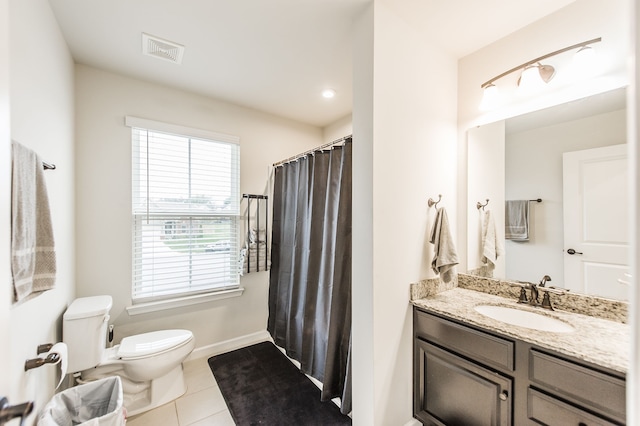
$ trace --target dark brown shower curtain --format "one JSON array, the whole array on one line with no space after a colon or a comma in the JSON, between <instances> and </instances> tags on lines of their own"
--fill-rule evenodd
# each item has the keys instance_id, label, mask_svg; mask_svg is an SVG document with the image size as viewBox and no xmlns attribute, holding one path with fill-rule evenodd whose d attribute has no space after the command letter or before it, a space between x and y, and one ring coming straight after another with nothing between
<instances>
[{"instance_id":1,"label":"dark brown shower curtain","mask_svg":"<svg viewBox=\"0 0 640 426\"><path fill-rule=\"evenodd\" d=\"M347 139L344 144L326 151L320 151L276 168L274 178L272 245L272 262L270 274L268 330L277 345L285 349L288 356L300 362L302 371L323 382L322 401L340 396L344 415L351 411L351 371L350 364L351 342L351 156L351 139Z\"/></svg>"}]
</instances>

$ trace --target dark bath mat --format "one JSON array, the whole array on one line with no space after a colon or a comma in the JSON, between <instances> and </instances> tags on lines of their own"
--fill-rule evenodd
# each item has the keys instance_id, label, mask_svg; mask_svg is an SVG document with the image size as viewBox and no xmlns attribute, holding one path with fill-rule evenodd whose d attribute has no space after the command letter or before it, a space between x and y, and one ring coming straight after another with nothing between
<instances>
[{"instance_id":1,"label":"dark bath mat","mask_svg":"<svg viewBox=\"0 0 640 426\"><path fill-rule=\"evenodd\" d=\"M297 368L287 358L281 351L270 342L264 342L209 358L208 362L234 420L238 426L260 425L287 426L318 426L351 425L351 418L340 413L339 408L331 401L324 402L320 400L320 390Z\"/></svg>"}]
</instances>

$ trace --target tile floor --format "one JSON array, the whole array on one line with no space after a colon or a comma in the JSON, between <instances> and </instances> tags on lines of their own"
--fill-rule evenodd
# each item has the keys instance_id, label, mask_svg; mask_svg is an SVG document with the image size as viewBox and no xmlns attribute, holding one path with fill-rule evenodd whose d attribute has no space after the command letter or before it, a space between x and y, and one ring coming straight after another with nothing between
<instances>
[{"instance_id":1,"label":"tile floor","mask_svg":"<svg viewBox=\"0 0 640 426\"><path fill-rule=\"evenodd\" d=\"M236 426L228 410L225 402L207 362L207 358L201 358L183 363L187 390L186 394L174 401L144 413L132 417L127 420L127 426Z\"/></svg>"}]
</instances>

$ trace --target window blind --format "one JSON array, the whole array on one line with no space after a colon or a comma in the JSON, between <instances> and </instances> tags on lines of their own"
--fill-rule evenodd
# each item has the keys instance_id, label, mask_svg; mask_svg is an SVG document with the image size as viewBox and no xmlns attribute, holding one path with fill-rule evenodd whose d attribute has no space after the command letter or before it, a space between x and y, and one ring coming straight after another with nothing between
<instances>
[{"instance_id":1,"label":"window blind","mask_svg":"<svg viewBox=\"0 0 640 426\"><path fill-rule=\"evenodd\" d=\"M239 277L237 265L239 246L239 145L225 140L208 139L132 126L132 151L133 282L132 295L134 302L143 302L239 287Z\"/></svg>"}]
</instances>

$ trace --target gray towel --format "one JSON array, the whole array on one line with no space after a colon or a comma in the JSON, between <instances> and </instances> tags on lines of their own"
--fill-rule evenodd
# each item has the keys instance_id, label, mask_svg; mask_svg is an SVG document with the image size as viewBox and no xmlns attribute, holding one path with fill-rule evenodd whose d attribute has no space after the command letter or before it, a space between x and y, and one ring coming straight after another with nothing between
<instances>
[{"instance_id":1,"label":"gray towel","mask_svg":"<svg viewBox=\"0 0 640 426\"><path fill-rule=\"evenodd\" d=\"M482 263L486 265L489 270L494 270L498 257L503 255L503 250L502 243L497 235L495 222L490 211L486 211L484 215L484 220L482 232L482 255L481 259Z\"/></svg>"},{"instance_id":2,"label":"gray towel","mask_svg":"<svg viewBox=\"0 0 640 426\"><path fill-rule=\"evenodd\" d=\"M510 200L505 202L505 239L520 241L529 241L529 200Z\"/></svg>"},{"instance_id":3,"label":"gray towel","mask_svg":"<svg viewBox=\"0 0 640 426\"><path fill-rule=\"evenodd\" d=\"M56 265L56 260L52 225L42 162L34 152L14 141L12 145L12 224L11 247L12 257L11 261L15 302L21 301L53 288L55 283Z\"/></svg>"},{"instance_id":4,"label":"gray towel","mask_svg":"<svg viewBox=\"0 0 640 426\"><path fill-rule=\"evenodd\" d=\"M432 268L435 273L441 275L443 282L450 282L453 276L453 267L459 263L453 239L450 232L449 224L447 214L445 209L441 206L437 211L435 220L431 231L430 242L434 244L435 254L432 263Z\"/></svg>"}]
</instances>

